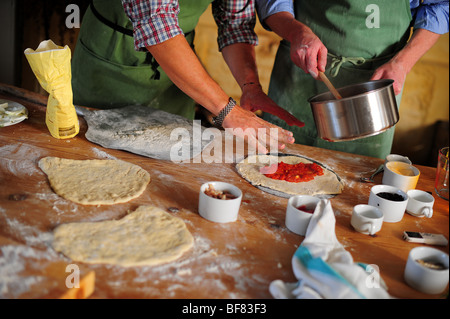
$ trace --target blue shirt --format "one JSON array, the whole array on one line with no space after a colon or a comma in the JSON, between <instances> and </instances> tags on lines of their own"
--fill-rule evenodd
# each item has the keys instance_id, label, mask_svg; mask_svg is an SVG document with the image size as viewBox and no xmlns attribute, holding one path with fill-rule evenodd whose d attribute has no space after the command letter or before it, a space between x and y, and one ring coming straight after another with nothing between
<instances>
[{"instance_id":1,"label":"blue shirt","mask_svg":"<svg viewBox=\"0 0 450 319\"><path fill-rule=\"evenodd\" d=\"M414 29L425 29L438 34L443 34L449 32L449 0L410 0L411 13L415 19ZM264 21L269 16L279 12L288 12L294 15L293 2L292 0L256 0L256 5L260 21Z\"/></svg>"}]
</instances>

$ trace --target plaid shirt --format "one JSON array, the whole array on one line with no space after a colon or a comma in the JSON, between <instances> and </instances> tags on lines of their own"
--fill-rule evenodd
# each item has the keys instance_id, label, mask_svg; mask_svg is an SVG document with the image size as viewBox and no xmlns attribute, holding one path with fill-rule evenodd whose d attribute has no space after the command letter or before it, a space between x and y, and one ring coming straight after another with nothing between
<instances>
[{"instance_id":1,"label":"plaid shirt","mask_svg":"<svg viewBox=\"0 0 450 319\"><path fill-rule=\"evenodd\" d=\"M133 26L134 32L135 50L145 50L145 46L150 46L158 44L183 33L178 22L178 16L180 9L178 0L122 0L123 7ZM219 50L233 43L246 43L257 45L258 41L254 28L256 23L255 4L254 0L216 0L212 2L212 9L213 15L218 27L218 38Z\"/></svg>"}]
</instances>

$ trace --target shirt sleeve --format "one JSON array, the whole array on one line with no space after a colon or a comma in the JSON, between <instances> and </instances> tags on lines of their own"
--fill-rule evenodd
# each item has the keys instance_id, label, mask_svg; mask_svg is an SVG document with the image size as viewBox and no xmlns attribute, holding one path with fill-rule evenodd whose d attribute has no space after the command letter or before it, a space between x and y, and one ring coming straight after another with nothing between
<instances>
[{"instance_id":1,"label":"shirt sleeve","mask_svg":"<svg viewBox=\"0 0 450 319\"><path fill-rule=\"evenodd\" d=\"M428 0L423 1L415 0L410 1L412 15L416 17L415 18L414 29L425 29L438 34L444 34L449 32L449 0L444 1Z\"/></svg>"},{"instance_id":2,"label":"shirt sleeve","mask_svg":"<svg viewBox=\"0 0 450 319\"><path fill-rule=\"evenodd\" d=\"M283 12L288 12L295 16L294 11L293 4L293 0L256 0L256 8L260 22L265 29L270 30L270 28L263 22L266 18L276 13Z\"/></svg>"},{"instance_id":3,"label":"shirt sleeve","mask_svg":"<svg viewBox=\"0 0 450 319\"><path fill-rule=\"evenodd\" d=\"M178 23L179 5L178 0L122 0L122 4L124 8L125 12L132 23L133 27L135 49L138 51L144 51L146 47L158 44L183 33Z\"/></svg>"},{"instance_id":4,"label":"shirt sleeve","mask_svg":"<svg viewBox=\"0 0 450 319\"><path fill-rule=\"evenodd\" d=\"M237 43L246 43L254 45L258 45L258 39L255 30L256 20L255 5L254 0L215 0L212 4L212 10L214 18L218 27L218 37L217 39L220 51L226 46Z\"/></svg>"}]
</instances>

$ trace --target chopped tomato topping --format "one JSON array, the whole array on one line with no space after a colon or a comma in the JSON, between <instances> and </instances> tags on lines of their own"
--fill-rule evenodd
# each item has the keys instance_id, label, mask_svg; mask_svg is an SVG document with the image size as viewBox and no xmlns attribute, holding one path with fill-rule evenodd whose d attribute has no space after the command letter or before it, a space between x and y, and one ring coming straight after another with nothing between
<instances>
[{"instance_id":1,"label":"chopped tomato topping","mask_svg":"<svg viewBox=\"0 0 450 319\"><path fill-rule=\"evenodd\" d=\"M323 169L321 166L315 163L309 163L287 164L283 162L280 162L275 172L271 174L263 174L266 176L273 179L278 180L284 180L284 181L297 183L301 182L305 182L313 180L316 176L320 176L324 174Z\"/></svg>"}]
</instances>

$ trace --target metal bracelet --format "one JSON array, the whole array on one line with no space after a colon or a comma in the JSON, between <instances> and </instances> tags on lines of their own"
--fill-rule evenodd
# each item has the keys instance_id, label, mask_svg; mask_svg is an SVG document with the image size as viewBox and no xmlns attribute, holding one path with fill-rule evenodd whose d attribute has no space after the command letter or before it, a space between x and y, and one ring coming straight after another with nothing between
<instances>
[{"instance_id":1,"label":"metal bracelet","mask_svg":"<svg viewBox=\"0 0 450 319\"><path fill-rule=\"evenodd\" d=\"M216 117L213 117L213 121L216 126L218 127L222 127L223 122L225 119L225 118L231 111L236 105L236 101L232 98L230 96L228 104L224 107Z\"/></svg>"}]
</instances>

